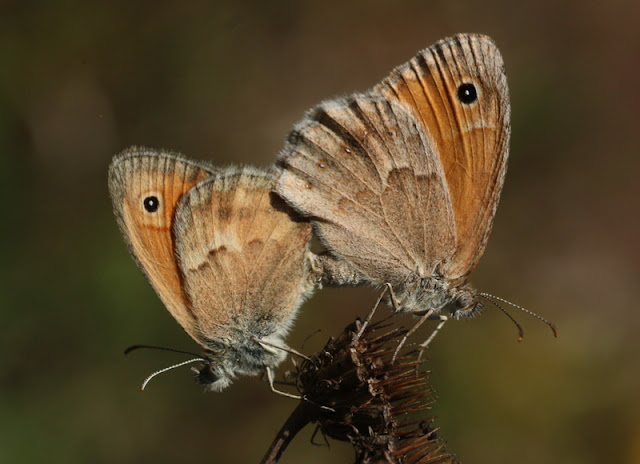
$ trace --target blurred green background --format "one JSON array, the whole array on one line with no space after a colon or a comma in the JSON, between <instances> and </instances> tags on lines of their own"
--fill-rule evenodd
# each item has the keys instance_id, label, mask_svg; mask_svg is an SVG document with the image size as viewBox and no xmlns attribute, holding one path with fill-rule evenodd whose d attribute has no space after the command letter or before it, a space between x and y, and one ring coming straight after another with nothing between
<instances>
[{"instance_id":1,"label":"blurred green background","mask_svg":"<svg viewBox=\"0 0 640 464\"><path fill-rule=\"evenodd\" d=\"M435 40L457 32L481 32L493 36L504 54L511 91L513 136L509 171L488 249L472 278L476 287L524 305L557 323L561 335L555 340L545 325L514 311L527 333L519 345L513 325L495 309L473 320L449 323L430 349L430 366L439 401L433 409L449 448L465 463L640 463L640 315L638 297L640 270L639 207L640 3L633 1L441 1L101 2L1 2L0 10L0 186L3 196L0 295L0 462L96 463L257 462L295 403L271 394L259 379L243 378L222 394L202 394L185 367L156 379L142 395L138 383L150 372L185 358L165 352L138 352L125 359L121 351L130 344L149 343L186 349L198 349L165 310L129 256L112 214L106 183L107 166L113 155L131 144L168 148L219 164L246 163L268 166L274 159L291 125L313 104L340 94L366 89ZM309 353L370 306L377 295L371 290L324 290L304 305L289 344L297 348L317 327L323 330L303 347ZM350 447L333 442L330 449L310 445L311 426L295 440L282 463L351 463Z\"/></svg>"}]
</instances>

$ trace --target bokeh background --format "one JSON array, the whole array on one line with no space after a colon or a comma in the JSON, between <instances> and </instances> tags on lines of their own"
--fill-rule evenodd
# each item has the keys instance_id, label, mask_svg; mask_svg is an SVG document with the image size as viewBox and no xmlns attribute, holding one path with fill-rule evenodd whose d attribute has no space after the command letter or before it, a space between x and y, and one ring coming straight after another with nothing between
<instances>
[{"instance_id":1,"label":"bokeh background","mask_svg":"<svg viewBox=\"0 0 640 464\"><path fill-rule=\"evenodd\" d=\"M122 349L136 342L197 349L163 307L128 254L113 217L105 178L112 155L133 144L168 148L219 164L250 163L266 167L273 161L289 129L308 107L326 98L371 87L396 66L436 40L457 32L482 32L494 37L503 52L511 90L513 135L509 171L488 249L472 278L477 287L523 305L556 322L561 334L556 340L546 326L520 313L513 313L526 327L525 341L517 344L515 328L497 309L473 320L449 323L431 348L429 365L438 399L433 411L449 449L465 463L640 463L640 315L638 300L640 277L639 171L640 3L633 1L351 1L92 2L70 1L44 2L3 1L0 5L0 185L2 194L0 304L0 462L96 463L257 462L295 403L271 394L260 379L242 378L223 394L203 394L185 367L156 379L142 395L138 384L148 373L184 359L180 354L141 351L125 358ZM359 314L365 315L376 296L372 290L324 290L305 304L289 343L296 348L318 328L322 329L303 348L312 352ZM349 447L332 441L330 449L310 445L311 426L296 439L283 458L284 463L349 463L353 458Z\"/></svg>"}]
</instances>

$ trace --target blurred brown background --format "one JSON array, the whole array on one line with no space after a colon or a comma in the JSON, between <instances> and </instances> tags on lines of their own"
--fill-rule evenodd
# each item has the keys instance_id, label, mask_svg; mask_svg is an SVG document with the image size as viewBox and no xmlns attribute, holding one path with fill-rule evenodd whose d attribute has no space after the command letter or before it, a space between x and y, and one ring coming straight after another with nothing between
<instances>
[{"instance_id":1,"label":"blurred brown background","mask_svg":"<svg viewBox=\"0 0 640 464\"><path fill-rule=\"evenodd\" d=\"M220 164L249 163L265 166L273 161L289 129L308 107L326 98L372 86L396 66L436 40L457 32L483 32L495 38L505 59L512 97L512 151L506 184L487 251L472 279L477 287L523 305L554 321L561 331L559 340L540 322L514 312L526 329L525 340L518 345L514 327L498 310L488 310L478 319L449 323L430 349L430 365L439 400L433 411L451 450L465 463L640 463L639 207L640 3L632 1L368 1L304 1L250 2L2 2L0 9L0 186L3 196L0 295L0 462L84 463L257 462L295 403L271 394L259 379L243 378L222 394L203 394L185 367L156 379L142 395L138 383L150 372L185 358L168 352L138 352L125 359L121 351L134 342L197 350L163 307L128 254L113 217L105 179L111 156L132 144L169 148ZM359 314L365 314L376 296L372 290L325 290L305 304L289 343L296 348L318 327L323 330L303 347L311 352ZM336 463L352 461L351 449L334 441L329 449L309 444L310 427L291 445L282 463Z\"/></svg>"}]
</instances>

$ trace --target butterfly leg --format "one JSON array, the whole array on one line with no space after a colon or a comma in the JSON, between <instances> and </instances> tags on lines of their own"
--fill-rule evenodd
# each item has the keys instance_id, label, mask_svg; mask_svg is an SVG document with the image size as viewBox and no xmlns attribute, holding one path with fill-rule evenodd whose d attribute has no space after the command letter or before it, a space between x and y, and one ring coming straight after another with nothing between
<instances>
[{"instance_id":1,"label":"butterfly leg","mask_svg":"<svg viewBox=\"0 0 640 464\"><path fill-rule=\"evenodd\" d=\"M290 394L290 393L280 391L275 388L274 383L273 371L272 371L271 367L265 367L266 371L267 377L271 391L274 393L290 398L298 400L303 400L304 398L302 396Z\"/></svg>"},{"instance_id":2,"label":"butterfly leg","mask_svg":"<svg viewBox=\"0 0 640 464\"><path fill-rule=\"evenodd\" d=\"M384 296L387 291L391 290L390 284L387 288L385 285L385 288L380 295L378 299L370 312L367 317L362 324L362 325L355 338L354 337L354 342L358 341L361 337L365 330L367 326L370 322L376 311Z\"/></svg>"},{"instance_id":3,"label":"butterfly leg","mask_svg":"<svg viewBox=\"0 0 640 464\"><path fill-rule=\"evenodd\" d=\"M434 311L433 309L428 310L423 316L421 316L417 323L407 332L398 345L393 355L392 360L392 364L394 363L397 356L400 350L403 346L408 338L427 320L429 319Z\"/></svg>"},{"instance_id":4,"label":"butterfly leg","mask_svg":"<svg viewBox=\"0 0 640 464\"><path fill-rule=\"evenodd\" d=\"M426 341L419 345L420 347L419 356L418 354L417 360L420 360L423 353L434 338L447 321L449 317L442 315L438 315L440 316L435 316L429 317L429 319L438 320L440 321L432 333Z\"/></svg>"},{"instance_id":5,"label":"butterfly leg","mask_svg":"<svg viewBox=\"0 0 640 464\"><path fill-rule=\"evenodd\" d=\"M284 351L297 356L308 361L311 361L311 358L287 346L282 346L276 345L266 341L255 338L254 337L254 341L265 349L269 348Z\"/></svg>"},{"instance_id":6,"label":"butterfly leg","mask_svg":"<svg viewBox=\"0 0 640 464\"><path fill-rule=\"evenodd\" d=\"M394 292L391 284L387 282L386 281L385 285L388 291L389 291L391 303L393 308L394 312L398 313L400 309Z\"/></svg>"},{"instance_id":7,"label":"butterfly leg","mask_svg":"<svg viewBox=\"0 0 640 464\"><path fill-rule=\"evenodd\" d=\"M271 367L265 367L267 377L271 391L276 394L290 398L306 402L327 411L331 412L335 412L335 409L325 406L314 403L316 402L311 401L305 396L296 395L281 391L276 389L274 385L274 380L273 371Z\"/></svg>"}]
</instances>

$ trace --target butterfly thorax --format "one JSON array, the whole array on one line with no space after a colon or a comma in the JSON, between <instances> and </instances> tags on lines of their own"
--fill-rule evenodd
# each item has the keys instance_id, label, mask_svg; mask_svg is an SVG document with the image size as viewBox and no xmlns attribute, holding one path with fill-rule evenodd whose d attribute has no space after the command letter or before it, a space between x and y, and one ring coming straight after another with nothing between
<instances>
[{"instance_id":1,"label":"butterfly thorax","mask_svg":"<svg viewBox=\"0 0 640 464\"><path fill-rule=\"evenodd\" d=\"M438 275L420 278L414 274L401 285L394 287L397 301L401 310L420 315L424 314L428 311L433 310L433 315L441 314L457 318L469 316L475 311L478 306L475 289L465 282L459 283L454 283Z\"/></svg>"}]
</instances>

